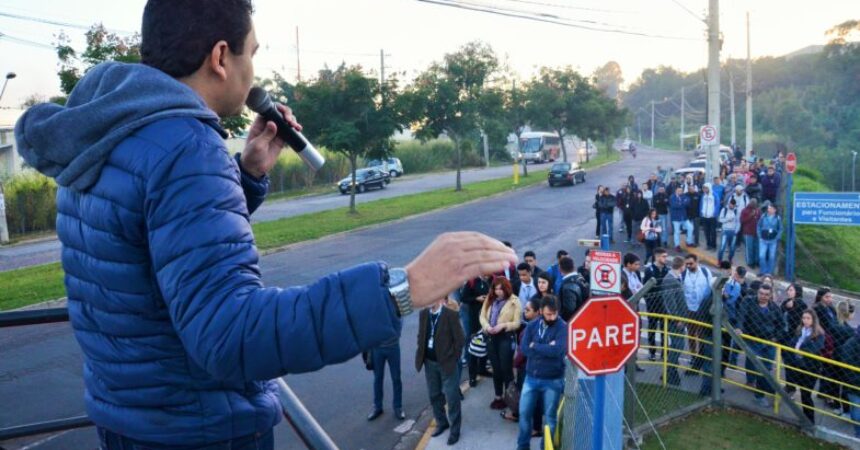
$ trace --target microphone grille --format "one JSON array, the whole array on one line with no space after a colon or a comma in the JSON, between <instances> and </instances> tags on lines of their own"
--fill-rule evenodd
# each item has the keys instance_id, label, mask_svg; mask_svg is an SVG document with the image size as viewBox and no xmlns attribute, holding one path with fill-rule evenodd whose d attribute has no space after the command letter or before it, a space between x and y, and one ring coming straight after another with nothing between
<instances>
[{"instance_id":1,"label":"microphone grille","mask_svg":"<svg viewBox=\"0 0 860 450\"><path fill-rule=\"evenodd\" d=\"M267 92L262 87L253 87L250 91L246 101L246 106L253 111L258 113L267 110L271 101Z\"/></svg>"}]
</instances>

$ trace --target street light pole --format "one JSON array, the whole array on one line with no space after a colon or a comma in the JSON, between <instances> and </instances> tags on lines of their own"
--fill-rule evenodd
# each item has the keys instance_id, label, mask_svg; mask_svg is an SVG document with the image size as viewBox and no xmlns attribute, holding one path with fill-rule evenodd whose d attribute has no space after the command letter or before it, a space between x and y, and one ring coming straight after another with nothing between
<instances>
[{"instance_id":1,"label":"street light pole","mask_svg":"<svg viewBox=\"0 0 860 450\"><path fill-rule=\"evenodd\" d=\"M7 244L9 240L8 226L6 217L4 192L2 184L0 184L0 244ZM14 79L17 75L13 72L8 72L5 77L4 83L2 89L0 89L0 101L5 91L9 80ZM13 157L10 161L14 161Z\"/></svg>"},{"instance_id":2,"label":"street light pole","mask_svg":"<svg viewBox=\"0 0 860 450\"><path fill-rule=\"evenodd\" d=\"M3 94L4 94L9 80L15 78L16 78L17 75L13 72L8 72L5 77L4 83L2 89L1 91L0 89L0 100L2 100Z\"/></svg>"}]
</instances>

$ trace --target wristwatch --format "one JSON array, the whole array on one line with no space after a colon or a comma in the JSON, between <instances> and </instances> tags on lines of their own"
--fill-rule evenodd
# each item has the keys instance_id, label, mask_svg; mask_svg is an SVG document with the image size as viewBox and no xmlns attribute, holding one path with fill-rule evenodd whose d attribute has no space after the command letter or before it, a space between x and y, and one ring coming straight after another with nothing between
<instances>
[{"instance_id":1,"label":"wristwatch","mask_svg":"<svg viewBox=\"0 0 860 450\"><path fill-rule=\"evenodd\" d=\"M412 313L413 309L407 271L403 268L395 268L389 270L388 288L397 310L399 317L403 317Z\"/></svg>"}]
</instances>

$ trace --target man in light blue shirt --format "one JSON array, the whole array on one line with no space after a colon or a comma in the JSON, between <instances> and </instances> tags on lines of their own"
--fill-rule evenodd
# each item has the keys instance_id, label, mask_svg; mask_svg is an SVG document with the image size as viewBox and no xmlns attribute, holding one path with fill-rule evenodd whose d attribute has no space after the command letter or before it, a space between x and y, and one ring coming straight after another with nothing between
<instances>
[{"instance_id":1,"label":"man in light blue shirt","mask_svg":"<svg viewBox=\"0 0 860 450\"><path fill-rule=\"evenodd\" d=\"M685 264L686 268L682 275L684 294L688 312L688 318L699 322L706 321L709 313L712 277L710 271L698 263L698 257L694 254L688 254L685 258ZM690 350L694 355L699 355L703 348L703 344L698 340L704 337L704 327L692 323L688 325L689 344ZM691 364L691 370L686 372L685 375L694 375L696 370L701 370L704 360L699 357L693 357Z\"/></svg>"}]
</instances>

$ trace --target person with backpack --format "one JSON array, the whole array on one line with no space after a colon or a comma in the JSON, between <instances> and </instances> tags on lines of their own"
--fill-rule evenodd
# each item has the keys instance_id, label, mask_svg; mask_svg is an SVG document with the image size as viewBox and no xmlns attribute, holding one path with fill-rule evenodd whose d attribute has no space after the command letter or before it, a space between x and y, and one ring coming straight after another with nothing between
<instances>
[{"instance_id":1,"label":"person with backpack","mask_svg":"<svg viewBox=\"0 0 860 450\"><path fill-rule=\"evenodd\" d=\"M661 230L660 237L660 243L665 248L668 244L668 235L670 231L669 208L669 196L664 185L660 183L653 198L653 207L657 212Z\"/></svg>"},{"instance_id":2,"label":"person with backpack","mask_svg":"<svg viewBox=\"0 0 860 450\"><path fill-rule=\"evenodd\" d=\"M841 301L836 304L837 318L837 323L833 328L831 333L833 340L833 353L830 358L835 359L835 356L847 342L854 335L855 331L849 323L853 320L854 312L854 307L846 301ZM822 369L822 374L826 377L838 381L844 381L844 374L846 370L832 364L824 363ZM848 404L843 401L828 399L826 403L832 409L833 413L838 415L849 411ZM845 390L843 385L836 383L830 383L828 391L835 397L845 400L847 400L847 390Z\"/></svg>"},{"instance_id":3,"label":"person with backpack","mask_svg":"<svg viewBox=\"0 0 860 450\"><path fill-rule=\"evenodd\" d=\"M663 248L657 248L654 252L654 262L645 269L643 280L643 284L648 283L652 278L656 279L656 283L649 292L645 295L646 307L648 312L654 314L666 314L662 292L662 284L663 280L670 271L666 264L668 256L667 250ZM662 342L666 342L667 337L663 333L664 326L662 318L649 317L647 337L649 348L649 361L656 361L656 337L659 333Z\"/></svg>"},{"instance_id":4,"label":"person with backpack","mask_svg":"<svg viewBox=\"0 0 860 450\"><path fill-rule=\"evenodd\" d=\"M627 236L624 242L629 244L632 240L634 206L634 202L636 198L634 192L627 186L626 186L620 190L617 197L617 203L621 213L625 230ZM641 192L640 194L639 193L641 199Z\"/></svg>"},{"instance_id":5,"label":"person with backpack","mask_svg":"<svg viewBox=\"0 0 860 450\"><path fill-rule=\"evenodd\" d=\"M705 183L702 189L702 193L700 201L700 214L702 225L704 229L706 245L708 250L715 250L717 246L716 232L717 224L717 218L720 213L720 204L719 197L712 190L713 185L709 183Z\"/></svg>"},{"instance_id":6,"label":"person with backpack","mask_svg":"<svg viewBox=\"0 0 860 450\"><path fill-rule=\"evenodd\" d=\"M596 226L595 231L595 237L599 238L601 233L601 225L602 227L601 218L601 213L599 205L600 198L603 192L604 186L599 184L597 187L597 191L594 197L594 202L592 207L595 211Z\"/></svg>"},{"instance_id":7,"label":"person with backpack","mask_svg":"<svg viewBox=\"0 0 860 450\"><path fill-rule=\"evenodd\" d=\"M611 243L614 243L613 222L614 211L616 206L616 197L612 195L609 187L604 187L604 189L597 201L597 205L600 216L600 228L599 235L608 235Z\"/></svg>"},{"instance_id":8,"label":"person with backpack","mask_svg":"<svg viewBox=\"0 0 860 450\"><path fill-rule=\"evenodd\" d=\"M632 239L633 228L635 228L638 240L639 236L640 226L643 220L648 214L650 209L649 204L643 197L643 191L639 190L634 192L634 196L631 207L632 211L632 220L628 237Z\"/></svg>"},{"instance_id":9,"label":"person with backpack","mask_svg":"<svg viewBox=\"0 0 860 450\"><path fill-rule=\"evenodd\" d=\"M772 300L773 294L771 285L761 284L758 289L755 301L745 301L741 303L740 314L740 323L736 333L755 337L765 341L777 342L785 326L783 316L779 308ZM755 355L759 357L767 370L771 369L775 354L775 346L770 344L747 339L746 344ZM750 378L757 390L754 394L755 400L758 405L765 408L770 407L763 393L774 393L773 389L763 376L749 373ZM758 372L748 356L744 365L748 372Z\"/></svg>"},{"instance_id":10,"label":"person with backpack","mask_svg":"<svg viewBox=\"0 0 860 450\"><path fill-rule=\"evenodd\" d=\"M664 265L666 272L660 283L661 287L659 291L660 303L664 308L665 314L675 317L684 318L687 310L683 286L682 275L684 268L684 259L676 256L671 262L671 271ZM668 355L663 356L669 364L666 371L666 383L678 387L681 383L677 368L680 367L679 359L685 345L684 328L684 322L680 320L669 320L665 327L669 335L664 335L661 339L667 339ZM650 342L651 335L649 332L649 345L654 346ZM655 360L652 353L650 360Z\"/></svg>"},{"instance_id":11,"label":"person with backpack","mask_svg":"<svg viewBox=\"0 0 860 450\"><path fill-rule=\"evenodd\" d=\"M659 243L663 230L659 214L656 209L651 209L641 223L640 229L644 236L644 242L646 250L645 261L646 265L649 261L653 262L655 257L654 253Z\"/></svg>"},{"instance_id":12,"label":"person with backpack","mask_svg":"<svg viewBox=\"0 0 860 450\"><path fill-rule=\"evenodd\" d=\"M744 190L744 185L739 184L735 186L735 193L729 197L726 201L730 199L734 199L736 203L738 210L743 210L751 202L751 198Z\"/></svg>"},{"instance_id":13,"label":"person with backpack","mask_svg":"<svg viewBox=\"0 0 860 450\"><path fill-rule=\"evenodd\" d=\"M777 214L777 207L773 204L767 205L767 214L760 219L757 226L757 234L759 241L759 259L761 268L760 272L764 274L773 274L776 266L777 246L782 234L782 220Z\"/></svg>"},{"instance_id":14,"label":"person with backpack","mask_svg":"<svg viewBox=\"0 0 860 450\"><path fill-rule=\"evenodd\" d=\"M682 279L687 307L688 318L695 321L708 322L707 317L709 313L710 299L712 290L711 286L713 278L710 270L699 264L698 257L694 254L686 254L685 263L686 268L682 274ZM705 332L704 327L690 322L687 327L690 338L689 343L691 354L698 355L707 352L707 347L699 340L704 338ZM700 370L704 362L703 357L693 356L690 368L684 375L694 375L696 370Z\"/></svg>"},{"instance_id":15,"label":"person with backpack","mask_svg":"<svg viewBox=\"0 0 860 450\"><path fill-rule=\"evenodd\" d=\"M573 259L568 256L562 258L559 264L562 275L562 281L561 288L559 292L560 306L560 313L563 321L568 322L585 303L589 294L587 285L584 279L575 269L575 265Z\"/></svg>"},{"instance_id":16,"label":"person with backpack","mask_svg":"<svg viewBox=\"0 0 860 450\"><path fill-rule=\"evenodd\" d=\"M742 207L737 203L737 210L741 212L740 220L741 222L741 231L744 241L744 247L747 266L751 269L758 267L759 248L759 244L757 232L757 226L762 214L757 202L753 199L746 207Z\"/></svg>"},{"instance_id":17,"label":"person with backpack","mask_svg":"<svg viewBox=\"0 0 860 450\"><path fill-rule=\"evenodd\" d=\"M465 283L461 290L460 296L463 307L468 310L469 326L466 331L471 343L474 338L481 330L480 317L483 306L487 298L492 280L493 279L489 276L475 278ZM486 355L482 357L473 355L472 352L468 352L467 360L469 379L469 385L473 387L477 385L479 375L486 377L491 376L486 369L487 362Z\"/></svg>"},{"instance_id":18,"label":"person with backpack","mask_svg":"<svg viewBox=\"0 0 860 450\"><path fill-rule=\"evenodd\" d=\"M525 331L529 323L540 318L542 299L551 294L548 290L543 297L535 297L523 303L523 320L517 335L517 349L515 350L513 366L516 372L515 385L517 395L515 399L506 399L506 409L500 412L501 417L506 420L514 422L519 422L519 402L526 375L527 359L525 355L520 348ZM542 429L542 415L534 415L532 436L539 436ZM538 399L538 403L541 404L541 399Z\"/></svg>"},{"instance_id":19,"label":"person with backpack","mask_svg":"<svg viewBox=\"0 0 860 450\"><path fill-rule=\"evenodd\" d=\"M687 219L692 226L693 240L693 247L698 247L699 243L699 237L701 226L701 189L690 176L688 178L687 185L685 194L689 200L689 203L687 207Z\"/></svg>"},{"instance_id":20,"label":"person with backpack","mask_svg":"<svg viewBox=\"0 0 860 450\"><path fill-rule=\"evenodd\" d=\"M736 207L735 199L731 199L726 207L720 212L719 221L722 226L721 241L717 257L718 261L723 261L723 256L728 249L728 261L731 262L734 256L736 245L736 240L737 234L740 229L740 222Z\"/></svg>"}]
</instances>

